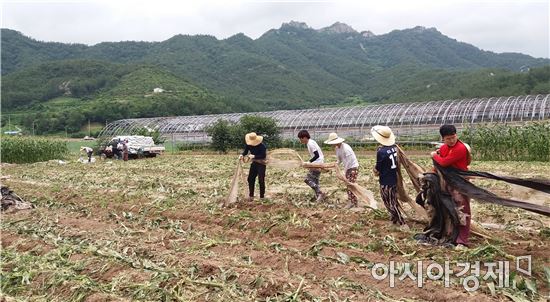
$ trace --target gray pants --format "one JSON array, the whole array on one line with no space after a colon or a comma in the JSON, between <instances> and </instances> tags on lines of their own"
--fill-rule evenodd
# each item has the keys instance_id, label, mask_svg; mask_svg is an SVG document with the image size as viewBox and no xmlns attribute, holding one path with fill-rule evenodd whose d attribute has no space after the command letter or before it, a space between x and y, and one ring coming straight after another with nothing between
<instances>
[{"instance_id":1,"label":"gray pants","mask_svg":"<svg viewBox=\"0 0 550 302\"><path fill-rule=\"evenodd\" d=\"M315 195L318 196L321 192L319 182L321 172L319 170L315 170L311 169L308 174L307 173L305 180L303 181L315 191Z\"/></svg>"}]
</instances>

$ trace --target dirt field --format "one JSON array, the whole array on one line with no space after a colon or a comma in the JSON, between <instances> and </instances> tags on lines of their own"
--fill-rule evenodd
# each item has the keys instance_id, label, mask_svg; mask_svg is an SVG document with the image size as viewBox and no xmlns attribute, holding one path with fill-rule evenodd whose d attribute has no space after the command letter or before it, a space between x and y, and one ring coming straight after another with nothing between
<instances>
[{"instance_id":1,"label":"dirt field","mask_svg":"<svg viewBox=\"0 0 550 302\"><path fill-rule=\"evenodd\" d=\"M326 202L319 204L311 202L312 192L303 181L305 170L279 170L267 168L267 200L244 203L232 208L219 207L228 191L237 155L205 155L187 153L133 161L99 161L93 164L47 162L25 165L2 165L3 182L23 198L34 203L37 209L2 214L2 291L4 300L59 301L323 301L488 301L542 301L548 297L550 274L550 218L524 211L473 202L473 218L479 222L493 224L492 240L473 237L470 250L455 250L418 245L411 237L423 228L423 223L410 221L411 231L402 231L389 225L386 211L353 212L342 208L347 201L344 188L331 173L321 175L321 185L330 193ZM430 264L449 262L452 272L461 271L456 262L481 262L480 288L472 292L465 291L461 279L470 276L470 272L460 278L452 274L447 288L443 280L431 280L424 273L422 288L412 279L400 280L404 263L411 263L416 277L420 260L425 271ZM550 163L473 162L472 169L525 177L550 175ZM516 282L516 288L494 288L489 280L484 280L485 262L510 261L511 280ZM550 205L549 195L540 195L492 181L476 182L503 196L512 196ZM369 156L361 154L359 183L372 190L379 200L378 186L370 171L374 162L373 153ZM371 270L378 263L389 265L391 260L396 262L395 286L390 286L390 277L377 281ZM516 256L532 256L532 278L516 271ZM427 156L414 155L413 160L428 167ZM329 151L328 161L334 161L334 155Z\"/></svg>"}]
</instances>

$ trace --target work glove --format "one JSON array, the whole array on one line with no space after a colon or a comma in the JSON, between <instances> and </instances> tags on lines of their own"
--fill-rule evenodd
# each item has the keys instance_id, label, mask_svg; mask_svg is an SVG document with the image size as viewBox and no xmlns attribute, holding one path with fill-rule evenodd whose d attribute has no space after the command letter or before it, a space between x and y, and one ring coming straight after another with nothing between
<instances>
[{"instance_id":1,"label":"work glove","mask_svg":"<svg viewBox=\"0 0 550 302\"><path fill-rule=\"evenodd\" d=\"M247 156L251 159L255 158L255 155L251 154L250 154Z\"/></svg>"}]
</instances>

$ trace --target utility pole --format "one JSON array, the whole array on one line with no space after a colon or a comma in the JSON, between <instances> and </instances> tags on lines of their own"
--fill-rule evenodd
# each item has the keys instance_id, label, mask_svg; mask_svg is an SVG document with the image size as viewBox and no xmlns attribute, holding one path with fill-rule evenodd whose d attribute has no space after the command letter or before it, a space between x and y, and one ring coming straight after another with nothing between
<instances>
[{"instance_id":1,"label":"utility pole","mask_svg":"<svg viewBox=\"0 0 550 302\"><path fill-rule=\"evenodd\" d=\"M88 135L90 138L91 134L90 121L88 118Z\"/></svg>"},{"instance_id":2,"label":"utility pole","mask_svg":"<svg viewBox=\"0 0 550 302\"><path fill-rule=\"evenodd\" d=\"M175 152L174 141L174 133L172 133L172 154L176 153Z\"/></svg>"}]
</instances>

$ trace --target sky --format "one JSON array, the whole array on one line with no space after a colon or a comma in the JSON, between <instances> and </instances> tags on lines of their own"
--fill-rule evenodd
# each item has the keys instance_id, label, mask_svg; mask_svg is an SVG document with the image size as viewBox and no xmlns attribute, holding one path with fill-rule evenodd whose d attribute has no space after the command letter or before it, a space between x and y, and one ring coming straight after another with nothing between
<instances>
[{"instance_id":1,"label":"sky","mask_svg":"<svg viewBox=\"0 0 550 302\"><path fill-rule=\"evenodd\" d=\"M401 29L411 28L417 26L434 27L444 34L456 40L472 44L482 49L499 53L506 52L518 52L537 57L550 58L550 0L486 0L482 1L460 0L438 0L330 1L306 1L214 0L163 0L147 1L143 0L47 1L19 1L1 0L1 27L13 29L37 40L70 43L82 43L90 45L107 41L163 41L177 34L208 34L224 39L241 32L254 39L271 29L280 27L282 23L293 20L304 22L316 29L329 26L338 21L349 25L358 31L368 30L378 35Z\"/></svg>"}]
</instances>

